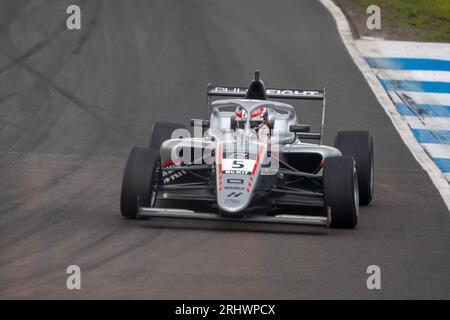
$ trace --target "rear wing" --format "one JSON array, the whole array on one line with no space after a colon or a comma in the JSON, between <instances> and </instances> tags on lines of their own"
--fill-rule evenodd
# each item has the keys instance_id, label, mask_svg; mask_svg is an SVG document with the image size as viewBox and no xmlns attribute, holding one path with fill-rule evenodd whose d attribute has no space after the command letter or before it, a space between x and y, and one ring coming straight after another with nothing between
<instances>
[{"instance_id":1,"label":"rear wing","mask_svg":"<svg viewBox=\"0 0 450 320\"><path fill-rule=\"evenodd\" d=\"M268 98L281 99L297 99L314 100L318 100L323 101L325 98L325 90L315 90L293 89L266 89L266 94ZM209 84L207 89L207 93L208 97L240 97L245 98L248 88L242 87L234 87L216 86Z\"/></svg>"},{"instance_id":2,"label":"rear wing","mask_svg":"<svg viewBox=\"0 0 450 320\"><path fill-rule=\"evenodd\" d=\"M211 105L211 99L214 97L228 97L247 98L251 99L247 93L254 97L255 87L258 92L258 96L262 99L270 98L275 99L285 99L308 100L322 101L322 108L320 132L306 133L296 133L298 137L305 139L318 139L322 145L325 116L326 97L326 89L320 90L290 89L279 89L275 88L267 89L259 78L260 74L258 70L255 72L255 79L250 84L248 88L244 87L238 87L216 86L208 83L207 90L207 102L205 112L205 120L208 117ZM250 88L251 92L247 92Z\"/></svg>"}]
</instances>

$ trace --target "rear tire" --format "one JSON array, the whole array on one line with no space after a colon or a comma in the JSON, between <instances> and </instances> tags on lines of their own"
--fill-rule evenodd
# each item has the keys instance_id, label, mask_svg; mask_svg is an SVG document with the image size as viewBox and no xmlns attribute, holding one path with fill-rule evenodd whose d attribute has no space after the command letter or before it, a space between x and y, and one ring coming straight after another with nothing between
<instances>
[{"instance_id":1,"label":"rear tire","mask_svg":"<svg viewBox=\"0 0 450 320\"><path fill-rule=\"evenodd\" d=\"M373 139L368 131L339 131L335 139L335 147L341 151L343 155L353 156L356 162L356 166L358 175L359 199L361 205L367 205L372 201L374 189L374 160Z\"/></svg>"},{"instance_id":2,"label":"rear tire","mask_svg":"<svg viewBox=\"0 0 450 320\"><path fill-rule=\"evenodd\" d=\"M358 221L359 209L358 184L357 181L357 172L354 159L350 156L339 156L326 158L324 164L324 210L327 215L331 210L331 222L330 227L335 228L343 228L352 229L356 227Z\"/></svg>"},{"instance_id":3,"label":"rear tire","mask_svg":"<svg viewBox=\"0 0 450 320\"><path fill-rule=\"evenodd\" d=\"M123 177L121 193L121 212L123 216L132 219L138 219L138 200L140 206L147 207L153 207L156 201L157 187L159 176L159 172L160 160L159 151L152 149L137 147L133 147L130 152L125 168Z\"/></svg>"},{"instance_id":4,"label":"rear tire","mask_svg":"<svg viewBox=\"0 0 450 320\"><path fill-rule=\"evenodd\" d=\"M170 139L174 130L179 129L188 129L184 125L176 123L164 122L155 122L152 127L151 132L149 147L156 150L160 150L160 148L163 142Z\"/></svg>"}]
</instances>

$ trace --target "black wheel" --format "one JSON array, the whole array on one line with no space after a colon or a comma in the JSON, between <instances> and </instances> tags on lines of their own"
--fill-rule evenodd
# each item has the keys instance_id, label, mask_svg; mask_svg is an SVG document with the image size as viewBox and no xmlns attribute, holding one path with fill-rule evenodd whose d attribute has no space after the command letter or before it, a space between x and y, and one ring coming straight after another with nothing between
<instances>
[{"instance_id":1,"label":"black wheel","mask_svg":"<svg viewBox=\"0 0 450 320\"><path fill-rule=\"evenodd\" d=\"M138 200L140 206L147 207L153 207L155 203L156 199L160 170L160 158L159 151L152 149L137 147L133 147L130 152L125 168L123 177L121 193L121 212L123 216L132 219L136 219L138 216L137 206L138 208Z\"/></svg>"},{"instance_id":2,"label":"black wheel","mask_svg":"<svg viewBox=\"0 0 450 320\"><path fill-rule=\"evenodd\" d=\"M357 177L357 172L355 162L352 156L339 156L326 158L324 162L324 174L323 178L324 190L324 208L326 214L331 213L331 223L330 227L335 228L346 228L351 229L357 226L359 210L359 201Z\"/></svg>"},{"instance_id":3,"label":"black wheel","mask_svg":"<svg viewBox=\"0 0 450 320\"><path fill-rule=\"evenodd\" d=\"M149 147L154 149L159 150L163 142L171 138L173 131L177 129L188 129L184 125L176 123L164 122L155 122L152 127L151 132Z\"/></svg>"},{"instance_id":4,"label":"black wheel","mask_svg":"<svg viewBox=\"0 0 450 320\"><path fill-rule=\"evenodd\" d=\"M359 199L361 205L367 205L372 201L374 189L374 160L373 139L368 131L340 131L335 138L335 147L341 151L345 155L353 156L356 162L356 166L358 174Z\"/></svg>"}]
</instances>

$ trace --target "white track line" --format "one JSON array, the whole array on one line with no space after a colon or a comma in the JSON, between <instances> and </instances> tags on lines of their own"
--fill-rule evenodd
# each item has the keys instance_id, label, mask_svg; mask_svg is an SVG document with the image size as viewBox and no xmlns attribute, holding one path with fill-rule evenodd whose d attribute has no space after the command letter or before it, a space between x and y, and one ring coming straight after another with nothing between
<instances>
[{"instance_id":1,"label":"white track line","mask_svg":"<svg viewBox=\"0 0 450 320\"><path fill-rule=\"evenodd\" d=\"M375 72L379 78L384 79L400 80L423 81L446 82L450 82L450 72L444 71L426 71L404 70L395 70L381 69L377 69Z\"/></svg>"},{"instance_id":2,"label":"white track line","mask_svg":"<svg viewBox=\"0 0 450 320\"><path fill-rule=\"evenodd\" d=\"M350 55L362 73L383 108L391 120L394 126L399 133L402 139L411 152L414 157L428 174L442 197L449 211L450 209L450 187L445 175L440 170L417 141L413 135L406 121L397 111L394 105L390 99L387 93L381 85L377 78L375 73L366 62L358 48L352 34L347 20L345 16L338 6L331 0L319 0L329 11L335 19L339 33ZM393 44L393 48L397 46L397 44ZM394 57L395 52L391 53ZM436 45L437 48L442 46Z\"/></svg>"},{"instance_id":3,"label":"white track line","mask_svg":"<svg viewBox=\"0 0 450 320\"><path fill-rule=\"evenodd\" d=\"M356 40L359 50L363 56L376 57L385 57L408 58L427 59L450 60L450 46L446 43L428 43L424 47L421 43L404 41L377 40L373 43L370 43L364 40ZM326 0L321 2L326 6L325 2L331 2Z\"/></svg>"},{"instance_id":4,"label":"white track line","mask_svg":"<svg viewBox=\"0 0 450 320\"><path fill-rule=\"evenodd\" d=\"M424 117L420 118L416 116L404 116L405 120L407 121L411 128L415 129L436 130L450 130L449 126L450 120L450 118L446 117Z\"/></svg>"},{"instance_id":5,"label":"white track line","mask_svg":"<svg viewBox=\"0 0 450 320\"><path fill-rule=\"evenodd\" d=\"M391 91L391 96L394 102L405 102L397 95L402 95L406 97L410 97L415 104L424 104L435 105L450 106L450 94L438 93L416 92L408 92L398 91L397 94Z\"/></svg>"},{"instance_id":6,"label":"white track line","mask_svg":"<svg viewBox=\"0 0 450 320\"><path fill-rule=\"evenodd\" d=\"M425 148L432 158L450 158L450 145L436 144L429 143L425 143L421 145Z\"/></svg>"}]
</instances>

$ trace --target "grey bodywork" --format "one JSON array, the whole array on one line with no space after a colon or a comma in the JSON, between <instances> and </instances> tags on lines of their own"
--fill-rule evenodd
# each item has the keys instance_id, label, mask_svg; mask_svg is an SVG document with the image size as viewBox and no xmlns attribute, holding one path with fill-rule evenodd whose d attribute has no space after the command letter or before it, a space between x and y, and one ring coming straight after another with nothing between
<instances>
[{"instance_id":1,"label":"grey bodywork","mask_svg":"<svg viewBox=\"0 0 450 320\"><path fill-rule=\"evenodd\" d=\"M267 154L268 149L276 149L278 155L315 155L320 156L322 164L327 157L342 155L338 149L320 144L305 143L288 129L298 122L294 107L288 104L269 100L227 99L214 101L211 105L212 109L209 128L202 137L190 137L189 132L176 131L171 139L164 142L161 147L161 162L173 164L165 171L172 174L176 172L181 177L188 174L189 170L211 170L212 177L208 188L200 188L201 183L192 182L186 183L178 183L177 178L164 182L158 195L159 199L198 200L213 201L222 212L233 213L243 212L251 206L255 197L267 200L271 197L271 191L278 191L274 201L267 203L275 206L276 199L280 199L279 193L283 190L276 183L282 181L284 174L293 175L307 179L314 179L320 182L323 175L322 167L314 172L302 172L294 169L292 173L284 170L270 170L271 162L275 159L273 153ZM265 142L258 138L256 132L250 128L249 118L245 129L231 129L231 123L234 111L238 106L244 109L248 114L261 107L267 108L274 122L270 140ZM294 197L286 203L319 206L323 204L321 191L300 190L298 194L291 192ZM192 155L197 155L186 161L174 155L180 155L180 150L190 150ZM236 160L239 165L246 166L245 170L235 170L231 167L223 167ZM178 137L181 132L184 138ZM205 154L213 155L208 158ZM250 171L250 164L254 170ZM200 154L204 160L199 159Z\"/></svg>"}]
</instances>

